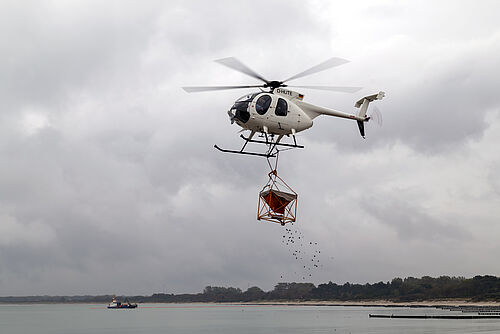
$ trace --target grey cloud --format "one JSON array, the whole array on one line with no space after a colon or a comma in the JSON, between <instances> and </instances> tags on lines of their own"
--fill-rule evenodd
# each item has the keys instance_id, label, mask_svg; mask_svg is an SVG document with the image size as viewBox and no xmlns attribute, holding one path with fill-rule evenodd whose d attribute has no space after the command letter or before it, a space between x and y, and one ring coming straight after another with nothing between
<instances>
[{"instance_id":1,"label":"grey cloud","mask_svg":"<svg viewBox=\"0 0 500 334\"><path fill-rule=\"evenodd\" d=\"M317 118L315 128L306 135L317 141L324 142L333 141L348 149L370 150L375 147L389 144L398 140L426 153L435 154L461 146L468 140L480 137L488 125L485 119L487 112L500 109L500 101L495 89L500 83L493 68L499 68L498 59L494 55L500 51L500 38L493 36L486 36L483 40L474 43L466 42L457 47L443 48L443 50L459 51L455 54L433 55L436 59L425 59L422 55L406 54L402 51L396 51L393 61L405 63L407 56L415 62L408 65L414 68L405 68L404 72L393 71L391 80L371 90L379 89L386 91L386 99L375 103L382 112L384 121L381 130L374 124L367 124L367 141L360 140L354 124L334 122L326 118ZM392 68L393 62L386 67L379 67L381 76ZM356 111L352 106L339 104L348 110ZM378 72L377 65L373 64L374 71ZM352 68L356 72L356 64L352 64Z\"/></svg>"},{"instance_id":2,"label":"grey cloud","mask_svg":"<svg viewBox=\"0 0 500 334\"><path fill-rule=\"evenodd\" d=\"M367 199L363 207L369 214L376 218L379 223L388 225L397 232L401 239L406 240L423 240L429 242L437 242L449 239L463 240L471 237L461 226L458 226L452 222L443 222L441 219L434 217L424 209L419 207L410 201L408 196L402 196L406 200L401 200L392 196L384 196L382 201L376 201L372 199Z\"/></svg>"},{"instance_id":3,"label":"grey cloud","mask_svg":"<svg viewBox=\"0 0 500 334\"><path fill-rule=\"evenodd\" d=\"M11 3L7 6L3 20L3 40L5 41L2 65L2 103L10 109L33 104L57 107L64 96L81 87L94 84L96 80L95 76L99 70L111 75L110 68L116 72L137 62L138 50L144 48L147 41L142 39L144 33L150 28L149 17L139 9L127 11L121 6L111 6L101 5L92 7L82 3L60 4L41 2L29 6Z\"/></svg>"},{"instance_id":4,"label":"grey cloud","mask_svg":"<svg viewBox=\"0 0 500 334\"><path fill-rule=\"evenodd\" d=\"M240 148L236 125L230 126L225 109L245 91L190 95L179 89L184 85L248 83L251 79L211 62L215 59L234 55L265 76L274 79L285 78L331 56L352 56L341 32L364 22L356 15L345 28L325 14L344 12L342 7L330 12L316 3L290 2L218 2L214 4L179 2L52 3L2 5L1 61L0 118L0 221L7 231L0 238L0 294L151 293L160 291L195 292L207 285L259 286L268 289L297 265L280 242L282 227L255 221L257 194L267 180L268 165L263 159L225 155L212 149L215 143L228 148ZM408 58L411 50L396 50L407 43L377 38L376 45L387 43L380 50L368 39L352 39L357 48L366 43L369 48L349 65L306 78L303 84L363 84L368 95L374 89L387 89L387 98L378 104L386 119L382 130L368 130L369 140L360 140L355 123L319 117L312 129L300 136L307 149L282 154L279 173L299 191L299 227L335 258L315 279L317 283L331 279L358 281L384 278L406 266L390 253L410 239L415 245L404 249L424 275L435 269L421 261L419 246L423 244L433 251L442 251L442 240L455 250L468 231L422 209L422 199L403 194L385 194L389 202L361 205L368 199L364 192L378 192L382 183L404 184L410 164L425 161L429 153L445 158L469 148L464 144L472 139L483 147L483 129L490 128L493 120L484 118L485 112L498 110L498 98L494 92L497 82L495 53L474 50L497 51L497 39L487 37L469 50L420 64L425 55ZM350 111L356 97L305 92L307 101ZM414 37L425 52L436 53L434 40L420 31ZM396 144L416 154L406 161L391 150ZM365 261L374 252L385 254L390 261L384 263ZM379 165L387 159L398 159L398 168L385 171ZM472 227L475 237L471 245L485 238L481 231ZM119 283L106 273L110 272L130 278ZM471 261L458 267L449 265L450 271L474 267ZM380 11L373 22L397 24L398 20L380 20ZM373 165L382 180L370 180ZM450 263L443 255L434 264ZM396 234L376 233L378 227ZM434 232L422 233L421 226ZM377 30L377 25L362 28ZM399 7L392 16L399 17Z\"/></svg>"}]
</instances>

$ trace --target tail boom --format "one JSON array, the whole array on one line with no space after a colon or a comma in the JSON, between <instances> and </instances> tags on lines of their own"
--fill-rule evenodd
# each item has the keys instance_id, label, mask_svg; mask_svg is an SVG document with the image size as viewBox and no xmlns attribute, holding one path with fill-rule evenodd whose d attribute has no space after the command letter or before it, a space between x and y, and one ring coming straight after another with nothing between
<instances>
[{"instance_id":1,"label":"tail boom","mask_svg":"<svg viewBox=\"0 0 500 334\"><path fill-rule=\"evenodd\" d=\"M361 109L357 115L318 106L314 105L301 101L295 101L294 103L305 112L305 113L311 120L321 115L325 115L349 119L357 121L357 123L360 133L363 138L365 137L364 122L368 122L371 118L367 114L368 105L373 101L380 100L385 96L384 92L380 91L379 93L367 96L364 97L355 103L355 107Z\"/></svg>"}]
</instances>

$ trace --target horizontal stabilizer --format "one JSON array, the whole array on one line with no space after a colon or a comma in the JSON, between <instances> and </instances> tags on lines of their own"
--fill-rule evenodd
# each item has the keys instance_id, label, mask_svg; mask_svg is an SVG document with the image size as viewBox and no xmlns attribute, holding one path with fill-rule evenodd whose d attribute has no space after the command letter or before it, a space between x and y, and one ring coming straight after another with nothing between
<instances>
[{"instance_id":1,"label":"horizontal stabilizer","mask_svg":"<svg viewBox=\"0 0 500 334\"><path fill-rule=\"evenodd\" d=\"M367 102L371 102L375 100L380 100L385 96L385 92L381 91L377 94L375 94L361 98L360 100L356 102L355 107L358 108L362 105L365 99L369 101Z\"/></svg>"}]
</instances>

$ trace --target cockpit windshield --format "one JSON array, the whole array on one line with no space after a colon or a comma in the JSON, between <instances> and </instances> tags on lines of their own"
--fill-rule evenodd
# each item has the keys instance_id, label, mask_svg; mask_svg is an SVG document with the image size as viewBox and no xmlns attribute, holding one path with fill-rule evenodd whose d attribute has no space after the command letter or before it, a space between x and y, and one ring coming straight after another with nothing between
<instances>
[{"instance_id":1,"label":"cockpit windshield","mask_svg":"<svg viewBox=\"0 0 500 334\"><path fill-rule=\"evenodd\" d=\"M231 109L230 112L232 115L232 119L234 119L238 120L243 123L246 123L249 119L250 118L249 107L250 102L254 99L255 96L259 94L260 93L255 93L251 94L248 94L239 98L234 104Z\"/></svg>"}]
</instances>

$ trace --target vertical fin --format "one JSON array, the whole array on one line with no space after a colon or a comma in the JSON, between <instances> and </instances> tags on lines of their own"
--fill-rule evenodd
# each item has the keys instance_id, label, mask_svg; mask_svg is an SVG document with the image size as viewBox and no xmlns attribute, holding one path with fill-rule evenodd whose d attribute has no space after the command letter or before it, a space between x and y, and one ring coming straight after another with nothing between
<instances>
[{"instance_id":1,"label":"vertical fin","mask_svg":"<svg viewBox=\"0 0 500 334\"><path fill-rule=\"evenodd\" d=\"M365 138L364 122L362 121L357 121L358 126L360 133L363 138Z\"/></svg>"}]
</instances>

